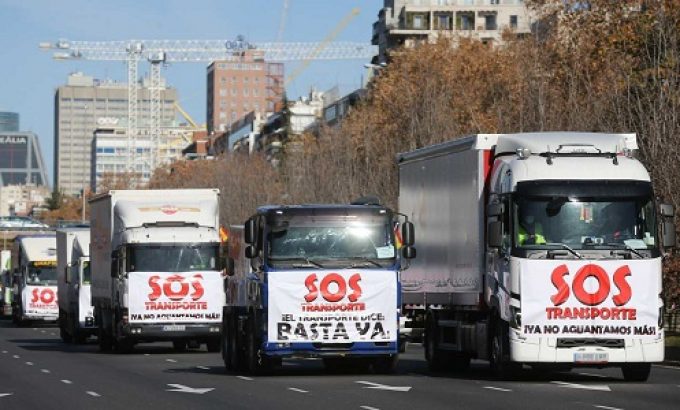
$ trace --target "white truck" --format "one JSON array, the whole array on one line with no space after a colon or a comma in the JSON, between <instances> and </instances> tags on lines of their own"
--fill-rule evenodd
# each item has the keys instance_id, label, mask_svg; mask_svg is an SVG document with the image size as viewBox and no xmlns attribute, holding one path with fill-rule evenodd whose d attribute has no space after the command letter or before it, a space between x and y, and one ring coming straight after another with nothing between
<instances>
[{"instance_id":1,"label":"white truck","mask_svg":"<svg viewBox=\"0 0 680 410\"><path fill-rule=\"evenodd\" d=\"M568 132L534 133L476 135L398 155L400 210L412 220L419 231L419 256L402 275L402 303L411 326L425 328L425 354L431 369L468 366L471 358L488 359L494 372L501 377L511 377L524 363L538 369L569 368L576 366L620 366L625 380L646 381L652 363L664 360L664 344L661 258L663 248L675 245L672 206L656 204L649 174L634 155L637 148L636 135Z\"/></svg>"},{"instance_id":2,"label":"white truck","mask_svg":"<svg viewBox=\"0 0 680 410\"><path fill-rule=\"evenodd\" d=\"M89 252L90 238L90 228L65 228L57 231L57 274L60 336L65 343L84 343L88 337L95 334L94 317L91 299L91 277Z\"/></svg>"},{"instance_id":3,"label":"white truck","mask_svg":"<svg viewBox=\"0 0 680 410\"><path fill-rule=\"evenodd\" d=\"M0 316L9 316L11 313L12 289L12 280L11 257L11 250L2 250L0 253Z\"/></svg>"},{"instance_id":4,"label":"white truck","mask_svg":"<svg viewBox=\"0 0 680 410\"><path fill-rule=\"evenodd\" d=\"M30 236L19 236L15 238L12 254L13 278L12 312L13 322L21 327L31 321L56 321L58 317L56 258L56 237L51 234Z\"/></svg>"},{"instance_id":5,"label":"white truck","mask_svg":"<svg viewBox=\"0 0 680 410\"><path fill-rule=\"evenodd\" d=\"M114 190L91 199L91 236L92 300L100 350L107 351L113 348L119 352L129 351L137 342L172 341L175 350L182 351L190 344L206 343L209 352L219 351L221 330L222 311L225 299L219 261L219 189L179 189L175 190Z\"/></svg>"}]
</instances>

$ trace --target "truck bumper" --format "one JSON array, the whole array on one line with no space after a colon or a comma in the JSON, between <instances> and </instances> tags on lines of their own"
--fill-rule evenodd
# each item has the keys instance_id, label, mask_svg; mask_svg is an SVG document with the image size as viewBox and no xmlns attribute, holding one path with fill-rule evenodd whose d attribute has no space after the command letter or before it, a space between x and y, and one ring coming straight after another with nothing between
<instances>
[{"instance_id":1,"label":"truck bumper","mask_svg":"<svg viewBox=\"0 0 680 410\"><path fill-rule=\"evenodd\" d=\"M664 360L664 336L663 331L654 339L636 339L630 338L618 339L618 346L610 347L604 339L596 345L592 345L594 339L570 339L569 347L564 344L558 346L558 339L545 337L537 338L521 338L519 332L511 329L510 334L510 353L512 361L529 364L534 363L552 363L571 364L575 366L614 366L627 363L660 362Z\"/></svg>"},{"instance_id":2,"label":"truck bumper","mask_svg":"<svg viewBox=\"0 0 680 410\"><path fill-rule=\"evenodd\" d=\"M47 315L49 316L44 315L32 314L28 313L24 313L21 319L24 321L37 321L52 322L56 322L58 319L58 315Z\"/></svg>"},{"instance_id":3,"label":"truck bumper","mask_svg":"<svg viewBox=\"0 0 680 410\"><path fill-rule=\"evenodd\" d=\"M322 358L325 357L381 357L398 354L398 344L395 340L394 342L383 342L379 343L367 342L346 343L342 344L302 343L264 343L264 352L267 356L284 357Z\"/></svg>"},{"instance_id":4,"label":"truck bumper","mask_svg":"<svg viewBox=\"0 0 680 410\"><path fill-rule=\"evenodd\" d=\"M196 324L138 324L134 323L124 326L122 330L123 335L131 339L139 341L150 340L159 341L166 340L189 339L209 339L221 337L221 322L216 323Z\"/></svg>"}]
</instances>

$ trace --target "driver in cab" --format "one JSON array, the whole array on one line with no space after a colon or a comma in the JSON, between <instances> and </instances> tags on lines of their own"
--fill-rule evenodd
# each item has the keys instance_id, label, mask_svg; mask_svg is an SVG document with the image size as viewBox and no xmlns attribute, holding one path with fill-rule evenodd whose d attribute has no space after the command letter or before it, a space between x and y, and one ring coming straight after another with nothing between
<instances>
[{"instance_id":1,"label":"driver in cab","mask_svg":"<svg viewBox=\"0 0 680 410\"><path fill-rule=\"evenodd\" d=\"M522 209L519 220L518 239L518 243L520 246L529 245L537 245L546 244L547 242L543 232L543 228L541 224L535 220L535 216L531 214L524 209Z\"/></svg>"}]
</instances>

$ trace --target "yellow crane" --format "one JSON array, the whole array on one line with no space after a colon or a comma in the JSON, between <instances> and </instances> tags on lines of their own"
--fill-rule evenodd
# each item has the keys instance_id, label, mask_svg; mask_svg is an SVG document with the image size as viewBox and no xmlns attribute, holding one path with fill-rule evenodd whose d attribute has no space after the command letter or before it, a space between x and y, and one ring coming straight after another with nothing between
<instances>
[{"instance_id":1,"label":"yellow crane","mask_svg":"<svg viewBox=\"0 0 680 410\"><path fill-rule=\"evenodd\" d=\"M191 116L183 109L177 101L175 101L174 104L175 109L180 113L193 128L202 130L206 128L206 124L199 125L195 122Z\"/></svg>"},{"instance_id":2,"label":"yellow crane","mask_svg":"<svg viewBox=\"0 0 680 410\"><path fill-rule=\"evenodd\" d=\"M284 84L286 86L301 74L324 48L326 48L347 26L354 18L360 14L360 8L353 8L350 13L343 18L337 25L311 52L287 77Z\"/></svg>"}]
</instances>

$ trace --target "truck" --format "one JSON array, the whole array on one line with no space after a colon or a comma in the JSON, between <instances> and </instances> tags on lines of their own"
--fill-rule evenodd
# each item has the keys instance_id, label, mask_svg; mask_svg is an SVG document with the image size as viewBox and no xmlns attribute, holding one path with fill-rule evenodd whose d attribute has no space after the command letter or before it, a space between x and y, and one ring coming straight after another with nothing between
<instances>
[{"instance_id":1,"label":"truck","mask_svg":"<svg viewBox=\"0 0 680 410\"><path fill-rule=\"evenodd\" d=\"M399 341L400 274L408 259L415 257L413 224L407 221L395 232L399 216L374 199L351 204L305 205L268 205L259 207L240 229L232 228L229 234L227 255L226 304L223 314L222 354L225 367L234 371L243 370L256 374L278 367L284 358L297 357L321 358L330 369L348 366L372 367L375 372L391 372L398 363Z\"/></svg>"},{"instance_id":2,"label":"truck","mask_svg":"<svg viewBox=\"0 0 680 410\"><path fill-rule=\"evenodd\" d=\"M90 199L92 301L100 351L129 352L137 342L172 341L174 349L180 352L205 342L210 352L219 351L224 294L222 274L220 266L219 207L219 189L172 189L168 190L113 190Z\"/></svg>"},{"instance_id":3,"label":"truck","mask_svg":"<svg viewBox=\"0 0 680 410\"><path fill-rule=\"evenodd\" d=\"M60 336L65 343L84 343L88 337L96 334L96 328L94 324L94 315L91 300L91 277L89 252L90 242L90 228L64 228L57 231L57 278Z\"/></svg>"},{"instance_id":4,"label":"truck","mask_svg":"<svg viewBox=\"0 0 680 410\"><path fill-rule=\"evenodd\" d=\"M11 258L13 279L12 316L14 324L21 326L25 325L32 321L55 322L58 317L56 258L56 238L54 234L41 234L32 236L17 236L14 241Z\"/></svg>"},{"instance_id":5,"label":"truck","mask_svg":"<svg viewBox=\"0 0 680 410\"><path fill-rule=\"evenodd\" d=\"M11 250L7 249L0 250L0 316L11 316L12 287L12 278L11 255Z\"/></svg>"},{"instance_id":6,"label":"truck","mask_svg":"<svg viewBox=\"0 0 680 410\"><path fill-rule=\"evenodd\" d=\"M673 206L657 203L648 171L636 157L637 139L635 134L572 132L545 132L508 134L479 134L399 154L399 210L407 215L419 230L419 256L402 276L402 300L409 327L424 328L424 353L431 370L467 368L471 359L487 359L494 374L502 378L511 378L527 364L540 372L585 366L621 368L625 381L646 381L653 363L664 360L664 345L662 285L662 258L664 249L674 246Z\"/></svg>"}]
</instances>

